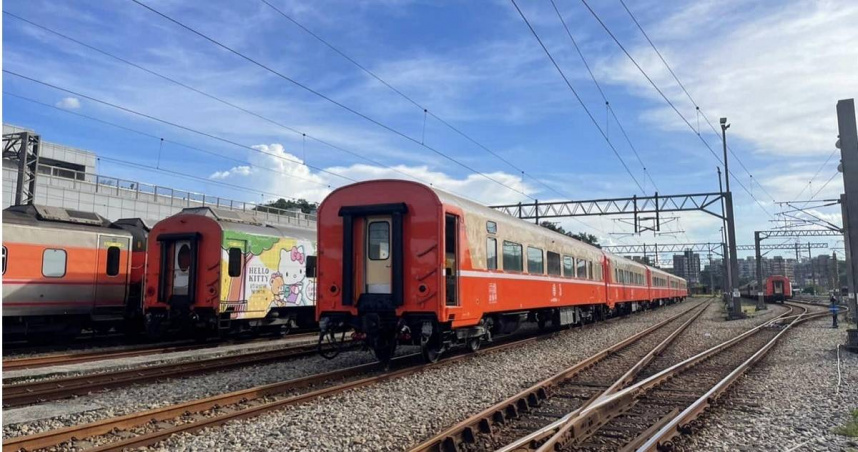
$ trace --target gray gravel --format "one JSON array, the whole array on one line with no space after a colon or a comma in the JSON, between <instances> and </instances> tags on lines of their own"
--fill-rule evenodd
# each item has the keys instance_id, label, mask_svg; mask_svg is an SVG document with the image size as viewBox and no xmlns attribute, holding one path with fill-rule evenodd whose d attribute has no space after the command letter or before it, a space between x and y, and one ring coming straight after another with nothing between
<instances>
[{"instance_id":1,"label":"gray gravel","mask_svg":"<svg viewBox=\"0 0 858 452\"><path fill-rule=\"evenodd\" d=\"M488 354L398 379L354 390L252 419L232 422L221 428L207 429L195 435L176 435L158 446L161 450L402 450L417 443L448 426L509 396L654 323L691 307L689 302L619 320L591 325L542 341L499 353Z\"/></svg>"},{"instance_id":2,"label":"gray gravel","mask_svg":"<svg viewBox=\"0 0 858 452\"><path fill-rule=\"evenodd\" d=\"M69 410L74 412L42 420L7 425L3 427L3 438L36 433L77 424L92 422L110 417L123 415L266 384L298 378L351 366L373 362L374 358L370 352L349 352L343 354L335 360L329 360L316 356L306 358L286 360L282 362L245 367L222 372L211 373L111 390L70 399L39 405L37 409L59 412ZM99 408L77 413L79 406Z\"/></svg>"},{"instance_id":3,"label":"gray gravel","mask_svg":"<svg viewBox=\"0 0 858 452\"><path fill-rule=\"evenodd\" d=\"M851 410L858 409L858 356L840 349L842 382L837 393L837 345L845 343L845 328L830 329L831 320L827 317L801 326L784 337L768 355L742 378L724 398L701 419L702 428L692 436L683 437L677 442L681 450L760 450L829 451L858 450L858 439L833 434L832 429L847 422Z\"/></svg>"}]
</instances>

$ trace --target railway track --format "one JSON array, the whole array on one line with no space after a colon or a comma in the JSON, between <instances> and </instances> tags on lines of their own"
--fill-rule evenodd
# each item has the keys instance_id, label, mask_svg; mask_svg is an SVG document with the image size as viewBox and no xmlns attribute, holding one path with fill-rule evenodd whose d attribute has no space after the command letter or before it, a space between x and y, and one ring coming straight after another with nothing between
<instances>
[{"instance_id":1,"label":"railway track","mask_svg":"<svg viewBox=\"0 0 858 452\"><path fill-rule=\"evenodd\" d=\"M808 308L795 306L783 314L692 357L628 386L652 359L648 353L609 386L601 386L576 398L577 407L565 410L551 410L543 398L526 396L553 393L547 380L512 398L462 422L412 450L454 450L458 449L511 451L530 450L652 450L665 445L748 368L765 354L791 326L809 319L826 315L825 311L808 314ZM540 416L541 423L520 423ZM557 392L561 400L568 397L567 392ZM585 375L579 363L576 375ZM790 315L800 309L802 314Z\"/></svg>"},{"instance_id":2,"label":"railway track","mask_svg":"<svg viewBox=\"0 0 858 452\"><path fill-rule=\"evenodd\" d=\"M214 348L225 345L232 345L253 342L257 340L250 341L244 341L210 344L178 345L155 347L141 347L129 349L106 351L99 351L64 353L21 358L7 359L2 362L3 371L40 368L52 366L57 366L113 359L155 355ZM307 333L288 337L298 340L305 339L316 339L319 333Z\"/></svg>"},{"instance_id":3,"label":"railway track","mask_svg":"<svg viewBox=\"0 0 858 452\"><path fill-rule=\"evenodd\" d=\"M283 382L271 384L168 406L86 424L31 435L9 438L3 442L3 451L34 450L58 446L100 451L129 449L154 445L176 433L189 433L234 420L255 416L291 405L302 403L348 390L414 374L424 370L481 355L519 346L529 342L548 339L551 335L542 335L514 339L508 342L499 341L476 352L451 356L433 364L415 364L420 360L417 354L400 357L393 360L393 371L369 376L372 372L381 372L378 363L367 364ZM690 310L686 310L670 320L687 315ZM315 388L307 392L300 392L309 388Z\"/></svg>"},{"instance_id":4,"label":"railway track","mask_svg":"<svg viewBox=\"0 0 858 452\"><path fill-rule=\"evenodd\" d=\"M4 407L14 407L39 402L61 399L97 391L145 382L157 381L168 378L174 378L256 364L266 363L284 359L291 359L315 355L317 351L317 344L304 344L276 349L183 362L165 364L100 373L22 383L3 385L2 400Z\"/></svg>"},{"instance_id":5,"label":"railway track","mask_svg":"<svg viewBox=\"0 0 858 452\"><path fill-rule=\"evenodd\" d=\"M377 362L347 368L287 381L252 388L89 423L31 435L9 438L3 442L3 451L36 450L63 445L95 451L116 451L153 445L177 433L188 433L234 420L251 417L292 405L357 388L414 374L427 369L540 340L544 340L551 336L542 335L521 338L507 342L498 342L473 353L454 355L432 364L424 364L419 353L395 358L392 362L393 370L384 373ZM308 388L320 388L302 393L298 391ZM365 376L377 371L379 375Z\"/></svg>"}]
</instances>

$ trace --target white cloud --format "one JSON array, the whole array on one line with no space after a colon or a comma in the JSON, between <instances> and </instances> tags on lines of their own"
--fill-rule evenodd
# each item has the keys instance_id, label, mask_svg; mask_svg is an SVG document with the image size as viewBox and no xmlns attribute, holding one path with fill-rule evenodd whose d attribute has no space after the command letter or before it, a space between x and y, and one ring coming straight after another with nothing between
<instances>
[{"instance_id":1,"label":"white cloud","mask_svg":"<svg viewBox=\"0 0 858 452\"><path fill-rule=\"evenodd\" d=\"M250 175L253 171L252 167L245 165L233 167L229 170L221 171L217 171L210 176L211 179L225 179L231 176L246 176Z\"/></svg>"},{"instance_id":2,"label":"white cloud","mask_svg":"<svg viewBox=\"0 0 858 452\"><path fill-rule=\"evenodd\" d=\"M75 97L66 97L55 103L56 107L63 109L75 110L80 108L81 104L79 99Z\"/></svg>"},{"instance_id":3,"label":"white cloud","mask_svg":"<svg viewBox=\"0 0 858 452\"><path fill-rule=\"evenodd\" d=\"M719 116L728 116L733 126L729 133L751 143L757 153L776 155L825 155L832 147L837 133L835 106L837 99L853 96L858 89L858 47L854 44L858 38L858 3L847 1L820 2L800 0L778 8L755 10L755 15L742 15L744 21L712 32L703 32L697 27L689 27L682 18L688 10L708 9L694 3L674 13L655 26L644 23L663 54L709 118L715 122ZM688 128L662 100L623 53L597 64L599 76L617 84L628 85L637 95L658 100L658 106L644 114L644 119L674 131ZM641 40L630 50L636 59L686 117L696 126L696 116L694 108L648 44Z\"/></svg>"},{"instance_id":4,"label":"white cloud","mask_svg":"<svg viewBox=\"0 0 858 452\"><path fill-rule=\"evenodd\" d=\"M312 168L296 156L286 151L281 143L252 146L260 152L248 154L248 158L252 166L239 166L213 173L211 179L225 179L231 177L252 176L248 182L256 189L284 196L320 201L336 187L352 183L351 179L357 181L377 179L401 179L418 181L466 198L485 204L513 203L529 199L523 193L530 195L536 192L534 188L523 182L520 176L499 172L472 174L462 177L453 176L441 171L433 170L424 165L416 166L401 165L382 167L365 164Z\"/></svg>"}]
</instances>

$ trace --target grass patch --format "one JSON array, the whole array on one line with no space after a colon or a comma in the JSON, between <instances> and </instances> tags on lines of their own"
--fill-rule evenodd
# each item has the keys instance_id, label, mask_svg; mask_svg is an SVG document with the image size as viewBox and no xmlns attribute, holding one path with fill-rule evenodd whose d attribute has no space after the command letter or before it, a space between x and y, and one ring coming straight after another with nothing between
<instances>
[{"instance_id":1,"label":"grass patch","mask_svg":"<svg viewBox=\"0 0 858 452\"><path fill-rule=\"evenodd\" d=\"M858 409L852 411L851 415L853 419L845 425L838 427L834 429L834 433L841 435L855 438L858 437Z\"/></svg>"}]
</instances>

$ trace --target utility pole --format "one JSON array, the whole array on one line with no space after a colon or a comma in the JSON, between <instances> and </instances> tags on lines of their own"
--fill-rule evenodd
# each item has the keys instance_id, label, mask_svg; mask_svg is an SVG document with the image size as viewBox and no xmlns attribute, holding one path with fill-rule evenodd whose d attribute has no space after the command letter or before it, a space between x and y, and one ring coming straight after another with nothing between
<instances>
[{"instance_id":1,"label":"utility pole","mask_svg":"<svg viewBox=\"0 0 858 452\"><path fill-rule=\"evenodd\" d=\"M732 195L730 188L730 176L728 162L726 136L726 131L730 126L727 122L727 118L721 117L720 121L722 132L723 153L725 170L725 181L726 193L724 194L727 213L727 242L729 249L729 263L728 268L730 276L729 281L729 294L728 299L732 301L732 307L729 318L733 319L744 318L741 307L741 299L735 286L737 282L738 270L736 243L735 222Z\"/></svg>"},{"instance_id":2,"label":"utility pole","mask_svg":"<svg viewBox=\"0 0 858 452\"><path fill-rule=\"evenodd\" d=\"M763 310L767 309L765 302L763 285L761 252L760 245L761 240L760 235L760 231L755 231L755 248L756 268L757 278L756 276L757 286L757 303L756 310Z\"/></svg>"},{"instance_id":3,"label":"utility pole","mask_svg":"<svg viewBox=\"0 0 858 452\"><path fill-rule=\"evenodd\" d=\"M808 245L808 253L811 266L811 273L812 277L811 279L811 283L814 287L814 292L816 292L817 287L815 270L815 266L814 264L812 255L810 245Z\"/></svg>"},{"instance_id":4,"label":"utility pole","mask_svg":"<svg viewBox=\"0 0 858 452\"><path fill-rule=\"evenodd\" d=\"M837 110L839 137L837 144L841 151L841 161L845 193L841 198L843 214L844 238L846 244L847 266L847 272L849 283L849 307L853 318L858 324L858 304L855 297L855 284L858 279L858 268L852 260L858 253L858 244L858 127L856 127L856 117L854 99L838 100ZM858 353L858 328L848 329L847 349Z\"/></svg>"}]
</instances>

